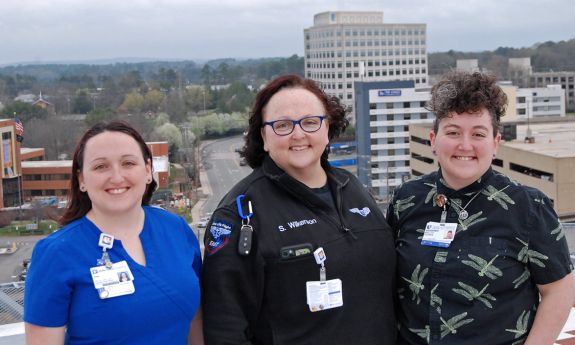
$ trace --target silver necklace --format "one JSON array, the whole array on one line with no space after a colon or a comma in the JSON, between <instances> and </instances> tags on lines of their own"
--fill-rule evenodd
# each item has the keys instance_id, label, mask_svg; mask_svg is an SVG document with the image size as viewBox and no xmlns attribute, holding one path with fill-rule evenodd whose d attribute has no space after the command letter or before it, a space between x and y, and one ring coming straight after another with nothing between
<instances>
[{"instance_id":1,"label":"silver necklace","mask_svg":"<svg viewBox=\"0 0 575 345\"><path fill-rule=\"evenodd\" d=\"M456 205L460 208L458 216L459 220L465 220L469 217L469 213L466 210L466 209L470 204L481 192L481 190L477 192L476 192L474 196L470 199L464 207L459 206L459 205L454 203L454 205Z\"/></svg>"}]
</instances>

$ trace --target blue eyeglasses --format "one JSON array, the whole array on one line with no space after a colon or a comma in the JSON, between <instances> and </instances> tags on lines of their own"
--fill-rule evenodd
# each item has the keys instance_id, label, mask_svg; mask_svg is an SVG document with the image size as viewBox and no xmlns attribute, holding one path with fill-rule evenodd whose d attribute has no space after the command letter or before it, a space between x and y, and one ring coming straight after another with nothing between
<instances>
[{"instance_id":1,"label":"blue eyeglasses","mask_svg":"<svg viewBox=\"0 0 575 345\"><path fill-rule=\"evenodd\" d=\"M326 116L308 116L302 118L298 120L293 120L285 119L267 122L262 123L264 126L267 125L271 126L275 134L281 136L285 136L291 134L294 130L296 124L299 125L302 130L308 133L312 133L318 131L321 127L322 123Z\"/></svg>"}]
</instances>

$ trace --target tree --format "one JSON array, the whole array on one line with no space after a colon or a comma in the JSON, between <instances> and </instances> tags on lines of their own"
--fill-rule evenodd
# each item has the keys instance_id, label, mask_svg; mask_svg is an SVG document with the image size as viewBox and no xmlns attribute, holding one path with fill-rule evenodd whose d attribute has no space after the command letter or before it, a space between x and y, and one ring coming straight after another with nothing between
<instances>
[{"instance_id":1,"label":"tree","mask_svg":"<svg viewBox=\"0 0 575 345\"><path fill-rule=\"evenodd\" d=\"M160 91L158 90L150 90L145 94L144 99L144 104L143 108L146 112L147 111L157 112L159 108L163 102L165 98L164 94Z\"/></svg>"},{"instance_id":2,"label":"tree","mask_svg":"<svg viewBox=\"0 0 575 345\"><path fill-rule=\"evenodd\" d=\"M144 83L144 82L139 71L135 70L129 72L121 77L118 83L119 87L126 92L136 89L139 89Z\"/></svg>"},{"instance_id":3,"label":"tree","mask_svg":"<svg viewBox=\"0 0 575 345\"><path fill-rule=\"evenodd\" d=\"M178 127L171 123L167 122L159 127L155 128L152 134L152 139L160 141L167 141L169 146L170 159L172 160L175 158L174 155L182 146L183 141L182 134Z\"/></svg>"},{"instance_id":4,"label":"tree","mask_svg":"<svg viewBox=\"0 0 575 345\"><path fill-rule=\"evenodd\" d=\"M160 68L159 72L157 76L157 80L161 88L168 90L169 90L176 87L177 85L178 80L178 76L176 72L172 69L170 68L171 69Z\"/></svg>"},{"instance_id":5,"label":"tree","mask_svg":"<svg viewBox=\"0 0 575 345\"><path fill-rule=\"evenodd\" d=\"M241 112L245 112L251 105L255 97L254 93L248 89L246 85L240 82L234 82L227 88L221 91L218 101L217 105L219 111L226 113L230 113L236 111Z\"/></svg>"},{"instance_id":6,"label":"tree","mask_svg":"<svg viewBox=\"0 0 575 345\"><path fill-rule=\"evenodd\" d=\"M102 122L107 122L117 117L117 113L111 108L96 108L88 113L85 119L85 123L87 127L91 127L97 123Z\"/></svg>"},{"instance_id":7,"label":"tree","mask_svg":"<svg viewBox=\"0 0 575 345\"><path fill-rule=\"evenodd\" d=\"M187 113L184 100L176 93L170 93L165 100L163 110L170 115L173 123L180 123L186 121Z\"/></svg>"},{"instance_id":8,"label":"tree","mask_svg":"<svg viewBox=\"0 0 575 345\"><path fill-rule=\"evenodd\" d=\"M10 117L18 117L24 122L36 118L42 119L48 117L48 113L46 109L33 105L29 103L18 101L16 101L4 107L2 112Z\"/></svg>"},{"instance_id":9,"label":"tree","mask_svg":"<svg viewBox=\"0 0 575 345\"><path fill-rule=\"evenodd\" d=\"M35 118L26 123L26 133L24 141L26 147L41 147L45 149L47 160L52 160L59 159L63 157L71 158L73 151L80 136L86 129L84 122L78 121L70 121L62 120L57 117L46 119Z\"/></svg>"},{"instance_id":10,"label":"tree","mask_svg":"<svg viewBox=\"0 0 575 345\"><path fill-rule=\"evenodd\" d=\"M157 128L165 124L170 122L170 118L168 114L163 112L158 114L154 120L154 127Z\"/></svg>"},{"instance_id":11,"label":"tree","mask_svg":"<svg viewBox=\"0 0 575 345\"><path fill-rule=\"evenodd\" d=\"M204 64L201 71L201 77L204 85L208 86L212 85L212 82L214 77L214 73L211 68L208 64Z\"/></svg>"},{"instance_id":12,"label":"tree","mask_svg":"<svg viewBox=\"0 0 575 345\"><path fill-rule=\"evenodd\" d=\"M136 91L132 91L132 92L126 95L123 102L120 106L118 110L124 113L132 113L139 114L145 106L145 102L144 98L141 94Z\"/></svg>"},{"instance_id":13,"label":"tree","mask_svg":"<svg viewBox=\"0 0 575 345\"><path fill-rule=\"evenodd\" d=\"M185 102L187 109L188 109L194 112L198 112L207 108L208 108L212 100L212 93L204 87L198 85L194 85L187 88L185 94Z\"/></svg>"},{"instance_id":14,"label":"tree","mask_svg":"<svg viewBox=\"0 0 575 345\"><path fill-rule=\"evenodd\" d=\"M102 106L109 107L114 109L118 108L121 104L123 100L123 95L120 89L112 77L104 76L100 78L102 90L99 95L99 102Z\"/></svg>"},{"instance_id":15,"label":"tree","mask_svg":"<svg viewBox=\"0 0 575 345\"><path fill-rule=\"evenodd\" d=\"M72 112L78 114L86 114L90 111L92 110L92 103L87 93L87 92L82 90L82 91L77 92L77 93L73 101L73 103Z\"/></svg>"}]
</instances>

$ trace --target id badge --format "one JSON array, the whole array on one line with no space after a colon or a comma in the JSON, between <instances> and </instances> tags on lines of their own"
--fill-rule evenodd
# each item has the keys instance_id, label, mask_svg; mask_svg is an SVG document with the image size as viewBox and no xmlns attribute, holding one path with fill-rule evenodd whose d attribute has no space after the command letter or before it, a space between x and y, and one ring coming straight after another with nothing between
<instances>
[{"instance_id":1,"label":"id badge","mask_svg":"<svg viewBox=\"0 0 575 345\"><path fill-rule=\"evenodd\" d=\"M343 306L342 283L341 279L332 279L325 281L310 281L306 282L307 303L311 312L316 312Z\"/></svg>"},{"instance_id":2,"label":"id badge","mask_svg":"<svg viewBox=\"0 0 575 345\"><path fill-rule=\"evenodd\" d=\"M426 226L422 240L420 245L439 247L445 248L449 247L455 236L458 223L448 223L428 222Z\"/></svg>"},{"instance_id":3,"label":"id badge","mask_svg":"<svg viewBox=\"0 0 575 345\"><path fill-rule=\"evenodd\" d=\"M114 263L110 269L105 266L98 266L90 268L90 272L93 280L94 286L98 292L100 299L104 299L132 294L136 291L133 283L134 277L126 261L119 261L121 262Z\"/></svg>"}]
</instances>

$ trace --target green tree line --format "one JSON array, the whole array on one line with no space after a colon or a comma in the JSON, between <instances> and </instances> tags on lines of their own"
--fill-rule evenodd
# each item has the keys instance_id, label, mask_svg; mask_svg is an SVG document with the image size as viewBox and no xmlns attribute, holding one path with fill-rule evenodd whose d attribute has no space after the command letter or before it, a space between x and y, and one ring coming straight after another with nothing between
<instances>
[{"instance_id":1,"label":"green tree line","mask_svg":"<svg viewBox=\"0 0 575 345\"><path fill-rule=\"evenodd\" d=\"M575 70L575 39L556 42L550 41L536 44L531 47L522 48L500 47L493 51L471 52L461 52L452 50L445 52L428 53L429 69L429 73L435 75L442 74L454 68L458 59L477 59L480 66L484 67L490 71L501 77L508 77L508 58L518 58L529 57L534 72L558 71L571 71Z\"/></svg>"}]
</instances>

